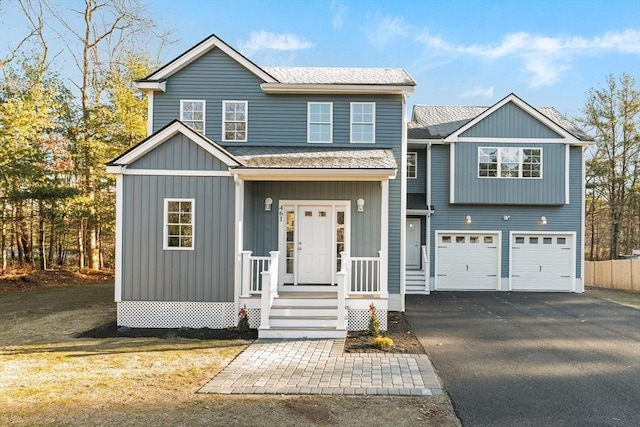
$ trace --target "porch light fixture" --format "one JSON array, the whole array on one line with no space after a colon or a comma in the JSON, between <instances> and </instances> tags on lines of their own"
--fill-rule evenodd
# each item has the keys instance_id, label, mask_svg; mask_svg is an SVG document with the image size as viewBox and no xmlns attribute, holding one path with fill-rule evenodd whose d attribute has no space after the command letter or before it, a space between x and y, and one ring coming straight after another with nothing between
<instances>
[{"instance_id":1,"label":"porch light fixture","mask_svg":"<svg viewBox=\"0 0 640 427\"><path fill-rule=\"evenodd\" d=\"M363 212L364 210L364 206L365 202L364 199L360 198L357 201L357 211L359 212Z\"/></svg>"},{"instance_id":2,"label":"porch light fixture","mask_svg":"<svg viewBox=\"0 0 640 427\"><path fill-rule=\"evenodd\" d=\"M273 202L272 198L268 197L265 200L265 211L271 211L272 206Z\"/></svg>"},{"instance_id":3,"label":"porch light fixture","mask_svg":"<svg viewBox=\"0 0 640 427\"><path fill-rule=\"evenodd\" d=\"M471 224L472 222L471 216L469 215L467 215L466 218L466 222L467 224Z\"/></svg>"},{"instance_id":4,"label":"porch light fixture","mask_svg":"<svg viewBox=\"0 0 640 427\"><path fill-rule=\"evenodd\" d=\"M546 225L547 224L547 220L546 216L541 216L540 219L542 225Z\"/></svg>"},{"instance_id":5,"label":"porch light fixture","mask_svg":"<svg viewBox=\"0 0 640 427\"><path fill-rule=\"evenodd\" d=\"M510 218L510 216L508 215L504 215L503 218L504 221L508 221Z\"/></svg>"}]
</instances>

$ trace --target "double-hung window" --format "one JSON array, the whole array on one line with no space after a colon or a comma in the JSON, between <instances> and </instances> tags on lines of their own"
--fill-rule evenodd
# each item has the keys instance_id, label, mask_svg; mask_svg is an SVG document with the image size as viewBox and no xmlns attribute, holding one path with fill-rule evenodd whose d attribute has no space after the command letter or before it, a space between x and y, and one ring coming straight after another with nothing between
<instances>
[{"instance_id":1,"label":"double-hung window","mask_svg":"<svg viewBox=\"0 0 640 427\"><path fill-rule=\"evenodd\" d=\"M329 102L308 102L308 110L307 141L310 143L332 143L333 125L333 104Z\"/></svg>"},{"instance_id":2,"label":"double-hung window","mask_svg":"<svg viewBox=\"0 0 640 427\"><path fill-rule=\"evenodd\" d=\"M188 126L192 128L196 131L204 135L205 131L205 124L206 102L203 100L180 100L180 120Z\"/></svg>"},{"instance_id":3,"label":"double-hung window","mask_svg":"<svg viewBox=\"0 0 640 427\"><path fill-rule=\"evenodd\" d=\"M351 143L375 143L375 103L367 102L351 102L351 121L350 139Z\"/></svg>"},{"instance_id":4,"label":"double-hung window","mask_svg":"<svg viewBox=\"0 0 640 427\"><path fill-rule=\"evenodd\" d=\"M417 152L408 152L407 155L407 163L406 174L407 178L409 178L413 179L417 178Z\"/></svg>"},{"instance_id":5,"label":"double-hung window","mask_svg":"<svg viewBox=\"0 0 640 427\"><path fill-rule=\"evenodd\" d=\"M164 199L164 250L193 250L194 246L194 199Z\"/></svg>"},{"instance_id":6,"label":"double-hung window","mask_svg":"<svg viewBox=\"0 0 640 427\"><path fill-rule=\"evenodd\" d=\"M223 101L223 125L222 140L224 141L247 142L247 131L248 101Z\"/></svg>"},{"instance_id":7,"label":"double-hung window","mask_svg":"<svg viewBox=\"0 0 640 427\"><path fill-rule=\"evenodd\" d=\"M483 178L542 178L542 148L493 147L478 147L478 177Z\"/></svg>"}]
</instances>

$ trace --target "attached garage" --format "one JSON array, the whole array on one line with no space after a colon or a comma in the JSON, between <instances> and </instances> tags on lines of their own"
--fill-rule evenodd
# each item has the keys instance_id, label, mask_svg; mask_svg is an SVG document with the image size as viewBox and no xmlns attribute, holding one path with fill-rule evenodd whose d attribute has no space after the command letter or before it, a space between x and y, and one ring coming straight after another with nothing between
<instances>
[{"instance_id":1,"label":"attached garage","mask_svg":"<svg viewBox=\"0 0 640 427\"><path fill-rule=\"evenodd\" d=\"M500 278L500 246L501 236L500 232L476 232L478 233L436 231L436 242L435 289L440 291L447 290L498 290Z\"/></svg>"},{"instance_id":2,"label":"attached garage","mask_svg":"<svg viewBox=\"0 0 640 427\"><path fill-rule=\"evenodd\" d=\"M574 291L575 273L575 233L549 233L545 234L522 232L512 232L510 236L510 289L516 291L550 291L567 292Z\"/></svg>"}]
</instances>

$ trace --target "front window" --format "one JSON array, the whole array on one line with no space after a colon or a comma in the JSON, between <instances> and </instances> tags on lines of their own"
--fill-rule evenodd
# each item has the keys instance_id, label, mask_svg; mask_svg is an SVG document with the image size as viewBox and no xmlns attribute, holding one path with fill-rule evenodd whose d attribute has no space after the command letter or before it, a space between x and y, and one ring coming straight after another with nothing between
<instances>
[{"instance_id":1,"label":"front window","mask_svg":"<svg viewBox=\"0 0 640 427\"><path fill-rule=\"evenodd\" d=\"M165 199L164 208L164 250L189 250L193 249L194 232L193 226L194 222L194 199Z\"/></svg>"},{"instance_id":2,"label":"front window","mask_svg":"<svg viewBox=\"0 0 640 427\"><path fill-rule=\"evenodd\" d=\"M192 128L201 134L205 134L205 106L206 104L204 100L180 100L180 120L188 126Z\"/></svg>"},{"instance_id":3,"label":"front window","mask_svg":"<svg viewBox=\"0 0 640 427\"><path fill-rule=\"evenodd\" d=\"M375 143L375 103L351 103L351 137L350 141L353 143Z\"/></svg>"},{"instance_id":4,"label":"front window","mask_svg":"<svg viewBox=\"0 0 640 427\"><path fill-rule=\"evenodd\" d=\"M407 167L406 174L407 178L411 178L413 179L417 178L417 152L408 152L407 155Z\"/></svg>"},{"instance_id":5,"label":"front window","mask_svg":"<svg viewBox=\"0 0 640 427\"><path fill-rule=\"evenodd\" d=\"M542 148L490 147L478 147L478 177L483 178L542 178Z\"/></svg>"},{"instance_id":6,"label":"front window","mask_svg":"<svg viewBox=\"0 0 640 427\"><path fill-rule=\"evenodd\" d=\"M223 101L223 141L247 142L247 101Z\"/></svg>"},{"instance_id":7,"label":"front window","mask_svg":"<svg viewBox=\"0 0 640 427\"><path fill-rule=\"evenodd\" d=\"M309 143L332 143L332 103L316 103L310 102L308 105L308 129L307 131Z\"/></svg>"}]
</instances>

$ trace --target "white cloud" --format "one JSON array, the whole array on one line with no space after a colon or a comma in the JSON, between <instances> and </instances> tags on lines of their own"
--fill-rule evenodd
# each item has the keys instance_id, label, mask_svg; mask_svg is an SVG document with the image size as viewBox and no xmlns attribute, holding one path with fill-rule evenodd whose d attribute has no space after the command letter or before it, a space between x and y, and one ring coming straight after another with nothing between
<instances>
[{"instance_id":1,"label":"white cloud","mask_svg":"<svg viewBox=\"0 0 640 427\"><path fill-rule=\"evenodd\" d=\"M402 17L384 15L380 13L375 13L365 29L364 30L366 36L371 43L379 47L384 47L390 41L395 38L401 38L409 36L412 31L412 26L406 23Z\"/></svg>"},{"instance_id":2,"label":"white cloud","mask_svg":"<svg viewBox=\"0 0 640 427\"><path fill-rule=\"evenodd\" d=\"M629 29L621 32L610 32L591 38L577 37L551 37L521 32L506 35L499 44L471 45L454 45L437 36L432 36L426 30L418 36L418 40L422 42L428 47L437 51L472 55L488 60L493 60L512 57L521 59L525 69L530 75L529 85L533 87L550 86L558 82L560 78L569 68L570 61L576 57L610 52L627 53L640 53L640 30Z\"/></svg>"},{"instance_id":3,"label":"white cloud","mask_svg":"<svg viewBox=\"0 0 640 427\"><path fill-rule=\"evenodd\" d=\"M303 38L293 34L281 34L264 31L259 31L257 32L252 32L248 41L242 42L239 44L240 50L248 54L263 50L286 51L292 51L308 49L314 46L312 43Z\"/></svg>"},{"instance_id":4,"label":"white cloud","mask_svg":"<svg viewBox=\"0 0 640 427\"><path fill-rule=\"evenodd\" d=\"M493 98L494 88L493 86L487 87L482 86L478 85L471 88L470 90L466 91L459 96L461 98L475 98L479 97L488 98Z\"/></svg>"},{"instance_id":5,"label":"white cloud","mask_svg":"<svg viewBox=\"0 0 640 427\"><path fill-rule=\"evenodd\" d=\"M343 27L346 13L347 11L347 6L335 0L331 2L332 20L332 25L334 29L340 29Z\"/></svg>"}]
</instances>

